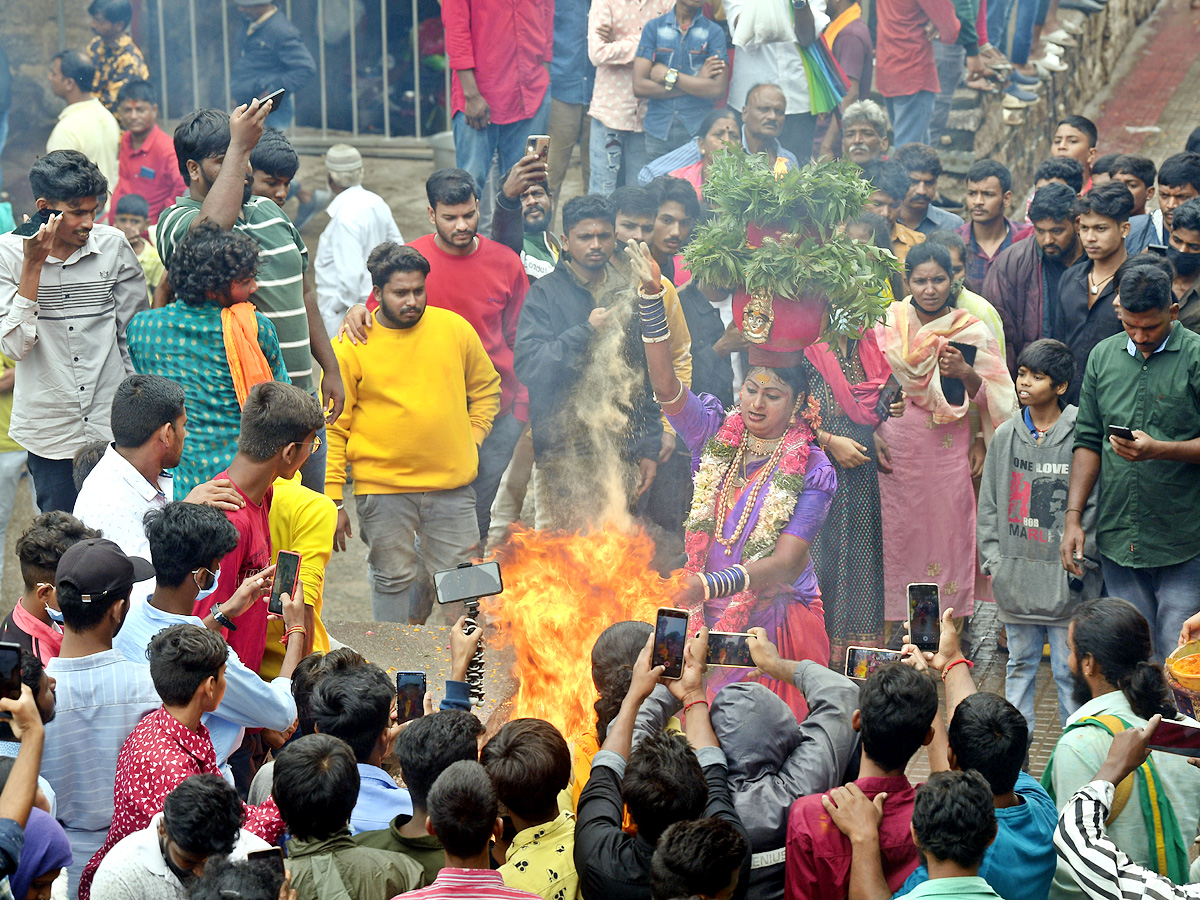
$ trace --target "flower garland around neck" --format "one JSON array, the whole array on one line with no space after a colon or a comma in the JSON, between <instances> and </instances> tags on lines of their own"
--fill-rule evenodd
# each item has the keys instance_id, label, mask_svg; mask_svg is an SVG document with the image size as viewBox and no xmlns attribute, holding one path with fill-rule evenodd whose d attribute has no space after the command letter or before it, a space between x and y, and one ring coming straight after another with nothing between
<instances>
[{"instance_id":1,"label":"flower garland around neck","mask_svg":"<svg viewBox=\"0 0 1200 900\"><path fill-rule=\"evenodd\" d=\"M746 564L771 555L782 530L792 516L801 493L815 431L820 427L820 406L816 398L810 396L806 409L799 417L795 416L775 453L765 462L745 489L749 494L738 526L728 543L720 536L725 523L717 520L718 507L735 508L732 481L745 457L745 423L738 407L729 413L720 429L705 445L694 481L694 499L685 527L686 571L692 574L704 572L709 549L715 539L731 548L749 526L739 563ZM712 628L717 631L742 632L758 599L752 591L743 591L730 598L727 608ZM705 625L704 600L689 606L689 632L694 633ZM750 523L749 518L759 493L765 493L756 521Z\"/></svg>"}]
</instances>

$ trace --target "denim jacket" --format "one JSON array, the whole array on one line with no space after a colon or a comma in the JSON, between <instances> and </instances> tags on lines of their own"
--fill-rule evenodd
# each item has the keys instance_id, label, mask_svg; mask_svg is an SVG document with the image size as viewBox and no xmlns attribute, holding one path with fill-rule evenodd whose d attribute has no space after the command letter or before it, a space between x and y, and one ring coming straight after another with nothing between
<instances>
[{"instance_id":1,"label":"denim jacket","mask_svg":"<svg viewBox=\"0 0 1200 900\"><path fill-rule=\"evenodd\" d=\"M644 28L636 55L678 70L681 74L693 76L698 74L706 59L714 55L728 63L725 34L720 27L702 15L697 13L686 33L681 30L673 8L663 15L649 21ZM703 120L714 108L713 100L691 96L677 88L673 99L652 99L648 101L644 132L665 141L676 116L694 137Z\"/></svg>"}]
</instances>

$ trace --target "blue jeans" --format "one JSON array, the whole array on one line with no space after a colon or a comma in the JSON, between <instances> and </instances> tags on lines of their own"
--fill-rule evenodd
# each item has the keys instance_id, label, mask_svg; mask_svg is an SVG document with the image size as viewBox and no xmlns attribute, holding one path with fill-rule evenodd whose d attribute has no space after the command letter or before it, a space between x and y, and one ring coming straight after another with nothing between
<instances>
[{"instance_id":1,"label":"blue jeans","mask_svg":"<svg viewBox=\"0 0 1200 900\"><path fill-rule=\"evenodd\" d=\"M914 94L887 98L888 111L893 125L894 147L911 142L930 143L930 125L936 95L930 91L919 91Z\"/></svg>"},{"instance_id":2,"label":"blue jeans","mask_svg":"<svg viewBox=\"0 0 1200 900\"><path fill-rule=\"evenodd\" d=\"M1027 64L1030 56L1034 27L1039 24L1040 4L1039 0L1017 0L1016 21L1013 32L1011 60L1014 64L1021 65Z\"/></svg>"},{"instance_id":3,"label":"blue jeans","mask_svg":"<svg viewBox=\"0 0 1200 900\"><path fill-rule=\"evenodd\" d=\"M595 119L591 119L589 141L590 176L587 193L609 196L619 186L618 179L623 163L625 175L623 184L636 186L638 174L646 162L643 133L612 129Z\"/></svg>"},{"instance_id":4,"label":"blue jeans","mask_svg":"<svg viewBox=\"0 0 1200 900\"><path fill-rule=\"evenodd\" d=\"M1057 692L1060 724L1065 724L1066 719L1077 708L1072 699L1072 683L1068 661L1067 626L1053 626L1009 623L1005 625L1009 655L1006 668L1005 697L1021 712L1027 723L1031 737L1035 727L1035 682L1042 656L1044 643L1050 642L1051 668Z\"/></svg>"},{"instance_id":5,"label":"blue jeans","mask_svg":"<svg viewBox=\"0 0 1200 900\"><path fill-rule=\"evenodd\" d=\"M1200 556L1176 565L1147 568L1131 568L1120 565L1102 555L1102 569L1108 596L1122 598L1133 604L1148 621L1154 646L1155 661L1161 662L1177 645L1179 635L1185 620L1200 609Z\"/></svg>"},{"instance_id":6,"label":"blue jeans","mask_svg":"<svg viewBox=\"0 0 1200 900\"><path fill-rule=\"evenodd\" d=\"M999 50L1007 56L1009 26L1014 0L988 0L987 14L986 18L989 41Z\"/></svg>"},{"instance_id":7,"label":"blue jeans","mask_svg":"<svg viewBox=\"0 0 1200 900\"><path fill-rule=\"evenodd\" d=\"M3 546L8 524L12 514L16 489L25 468L27 453L23 450L0 452L0 546ZM0 558L0 581L3 574L3 558Z\"/></svg>"},{"instance_id":8,"label":"blue jeans","mask_svg":"<svg viewBox=\"0 0 1200 900\"><path fill-rule=\"evenodd\" d=\"M493 156L498 153L501 178L524 156L527 138L532 134L546 134L549 122L550 96L548 89L541 105L532 118L503 125L493 124L482 130L475 129L468 125L464 112L455 113L451 123L455 142L456 165L471 174L481 192L486 181Z\"/></svg>"},{"instance_id":9,"label":"blue jeans","mask_svg":"<svg viewBox=\"0 0 1200 900\"><path fill-rule=\"evenodd\" d=\"M490 526L491 510L501 479L510 461L524 426L510 411L494 421L492 430L479 448L479 462L477 475L472 484L476 499L476 510L480 533L480 547L484 546Z\"/></svg>"},{"instance_id":10,"label":"blue jeans","mask_svg":"<svg viewBox=\"0 0 1200 900\"><path fill-rule=\"evenodd\" d=\"M958 44L946 45L936 41L934 45L935 58L941 90L935 99L930 125L930 137L936 140L947 127L949 114L952 107L953 95L965 70L965 48Z\"/></svg>"},{"instance_id":11,"label":"blue jeans","mask_svg":"<svg viewBox=\"0 0 1200 900\"><path fill-rule=\"evenodd\" d=\"M0 112L0 152L1 154L6 143L9 128L8 123L8 110ZM3 185L3 174L0 170L0 189ZM111 192L112 186L111 184L109 188Z\"/></svg>"}]
</instances>

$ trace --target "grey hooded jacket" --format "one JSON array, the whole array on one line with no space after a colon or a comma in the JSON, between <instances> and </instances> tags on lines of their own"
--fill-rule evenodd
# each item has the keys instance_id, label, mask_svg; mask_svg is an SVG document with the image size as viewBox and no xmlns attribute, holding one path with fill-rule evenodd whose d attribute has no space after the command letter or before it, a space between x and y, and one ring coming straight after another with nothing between
<instances>
[{"instance_id":1,"label":"grey hooded jacket","mask_svg":"<svg viewBox=\"0 0 1200 900\"><path fill-rule=\"evenodd\" d=\"M748 900L784 900L784 852L789 807L801 796L823 792L840 785L858 739L850 723L858 702L858 687L853 681L813 661L800 661L795 669L794 683L809 704L809 714L800 725L785 702L760 683L744 682L727 685L716 694L711 707L711 721L727 760L728 780L735 806L749 836L753 855ZM635 730L635 738L662 727L681 705L661 685L642 706Z\"/></svg>"}]
</instances>

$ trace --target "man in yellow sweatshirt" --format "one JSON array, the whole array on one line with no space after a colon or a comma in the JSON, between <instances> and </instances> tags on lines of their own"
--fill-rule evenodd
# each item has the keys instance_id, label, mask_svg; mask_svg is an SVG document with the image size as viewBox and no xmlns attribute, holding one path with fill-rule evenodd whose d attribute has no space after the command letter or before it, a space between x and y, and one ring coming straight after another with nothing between
<instances>
[{"instance_id":1,"label":"man in yellow sweatshirt","mask_svg":"<svg viewBox=\"0 0 1200 900\"><path fill-rule=\"evenodd\" d=\"M352 529L342 501L348 463L353 477L356 509L362 538L367 545L374 619L382 621L424 621L420 611L409 609L409 588L423 571L429 574L468 561L479 536L472 483L478 469L478 448L489 433L500 404L500 378L476 332L464 318L448 310L426 306L425 283L430 263L414 248L386 242L373 249L366 264L372 279L372 331L369 343L335 342L334 347L348 395L341 417L330 427L325 491L339 509L333 549L343 551ZM419 535L420 555L413 547Z\"/></svg>"}]
</instances>

